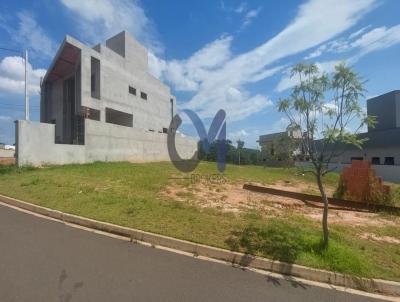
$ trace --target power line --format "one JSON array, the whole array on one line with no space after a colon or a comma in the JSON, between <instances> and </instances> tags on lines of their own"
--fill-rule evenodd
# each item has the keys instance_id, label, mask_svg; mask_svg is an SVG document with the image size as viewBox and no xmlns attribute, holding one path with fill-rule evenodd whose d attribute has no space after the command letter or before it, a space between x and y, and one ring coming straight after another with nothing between
<instances>
[{"instance_id":1,"label":"power line","mask_svg":"<svg viewBox=\"0 0 400 302\"><path fill-rule=\"evenodd\" d=\"M18 53L22 55L22 51L21 50L11 49L10 48L0 47L0 50L4 50L13 52Z\"/></svg>"},{"instance_id":2,"label":"power line","mask_svg":"<svg viewBox=\"0 0 400 302\"><path fill-rule=\"evenodd\" d=\"M4 106L17 107L23 107L26 105L20 104L12 104L4 103L0 103L0 106ZM30 106L33 108L40 108L40 105L32 105L34 106Z\"/></svg>"}]
</instances>

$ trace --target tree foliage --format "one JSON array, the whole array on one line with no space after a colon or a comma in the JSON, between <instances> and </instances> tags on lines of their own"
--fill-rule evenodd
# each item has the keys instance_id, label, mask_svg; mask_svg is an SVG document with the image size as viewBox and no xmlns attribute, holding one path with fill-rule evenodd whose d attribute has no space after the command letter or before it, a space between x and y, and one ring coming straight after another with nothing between
<instances>
[{"instance_id":1,"label":"tree foliage","mask_svg":"<svg viewBox=\"0 0 400 302\"><path fill-rule=\"evenodd\" d=\"M232 164L239 164L239 153L240 155L240 165L248 165L250 164L255 165L261 165L261 154L259 150L247 148L244 148L244 141L237 142L237 147L234 146L231 140L225 140L226 148L226 162ZM217 158L217 142L213 142L210 147L210 151L207 155L205 152L203 146L201 142L199 142L198 149L198 155L200 160L212 161L215 162Z\"/></svg>"},{"instance_id":2,"label":"tree foliage","mask_svg":"<svg viewBox=\"0 0 400 302\"><path fill-rule=\"evenodd\" d=\"M294 153L299 146L299 140L294 138L288 135L286 133L281 135L274 139L271 145L271 157L276 161L282 162L286 167L292 166L294 159Z\"/></svg>"},{"instance_id":3,"label":"tree foliage","mask_svg":"<svg viewBox=\"0 0 400 302\"><path fill-rule=\"evenodd\" d=\"M303 134L301 140L302 148L310 159L312 166L308 171L314 174L324 203L324 210L322 222L323 230L323 243L327 248L329 235L327 222L328 216L328 201L323 183L323 176L330 172L329 165L333 158L343 153L345 145L351 145L361 148L364 141L358 135L365 125L373 126L375 118L366 115L359 102L365 91L364 87L365 81L351 68L342 63L335 66L334 73L330 76L320 72L316 64L298 64L292 68L291 76L297 78L298 84L293 88L290 96L278 101L278 110L286 114L292 124L300 128Z\"/></svg>"}]
</instances>

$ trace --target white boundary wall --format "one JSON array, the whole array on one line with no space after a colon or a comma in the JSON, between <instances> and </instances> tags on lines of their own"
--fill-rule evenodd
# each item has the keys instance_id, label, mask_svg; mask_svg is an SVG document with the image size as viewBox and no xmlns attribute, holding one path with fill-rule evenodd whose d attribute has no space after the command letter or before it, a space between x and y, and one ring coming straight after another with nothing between
<instances>
[{"instance_id":1,"label":"white boundary wall","mask_svg":"<svg viewBox=\"0 0 400 302\"><path fill-rule=\"evenodd\" d=\"M384 181L396 183L400 183L400 166L398 165L372 165L376 172L376 175L381 177ZM348 167L352 165L350 164L340 164L334 163L336 164L330 164L328 168L332 169L337 172L341 172L344 167ZM308 162L295 162L295 166L298 167L304 167L312 165Z\"/></svg>"},{"instance_id":2,"label":"white boundary wall","mask_svg":"<svg viewBox=\"0 0 400 302\"><path fill-rule=\"evenodd\" d=\"M0 158L3 158L14 157L15 150L14 152L14 150L10 150L0 149Z\"/></svg>"},{"instance_id":3,"label":"white boundary wall","mask_svg":"<svg viewBox=\"0 0 400 302\"><path fill-rule=\"evenodd\" d=\"M96 161L138 161L142 162L155 161L166 161L170 160L167 147L167 134L149 131L127 127L85 119L85 145L55 144L55 125L28 121L17 121L16 126L16 143L17 147L16 154L18 166L40 166L46 164L88 163ZM185 137L177 133L176 136L176 147L178 152L182 158L191 158L197 150L197 141L192 138Z\"/></svg>"}]
</instances>

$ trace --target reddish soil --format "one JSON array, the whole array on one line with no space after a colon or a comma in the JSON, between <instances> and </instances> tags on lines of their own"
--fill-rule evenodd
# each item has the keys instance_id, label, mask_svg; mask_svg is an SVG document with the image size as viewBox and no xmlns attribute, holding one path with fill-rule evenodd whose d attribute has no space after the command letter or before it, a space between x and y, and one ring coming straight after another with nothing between
<instances>
[{"instance_id":1,"label":"reddish soil","mask_svg":"<svg viewBox=\"0 0 400 302\"><path fill-rule=\"evenodd\" d=\"M0 165L14 165L15 163L15 158L11 157L0 157Z\"/></svg>"},{"instance_id":2,"label":"reddish soil","mask_svg":"<svg viewBox=\"0 0 400 302\"><path fill-rule=\"evenodd\" d=\"M314 220L320 221L322 216L322 210L321 205L307 204L299 200L285 197L262 193L253 192L242 189L243 183L232 183L218 184L200 183L185 185L175 183L168 186L162 194L178 201L205 208L211 207L219 209L223 211L237 213L248 210L256 210L263 214L270 216L284 216L289 211L303 215ZM357 212L332 208L329 212L329 219L330 223L354 225L378 226L387 225L400 225L400 219L396 220L385 219L377 213ZM317 192L316 187L311 184L279 182L272 185L267 185L270 187L291 191L313 193ZM334 192L331 188L328 192L329 196Z\"/></svg>"}]
</instances>

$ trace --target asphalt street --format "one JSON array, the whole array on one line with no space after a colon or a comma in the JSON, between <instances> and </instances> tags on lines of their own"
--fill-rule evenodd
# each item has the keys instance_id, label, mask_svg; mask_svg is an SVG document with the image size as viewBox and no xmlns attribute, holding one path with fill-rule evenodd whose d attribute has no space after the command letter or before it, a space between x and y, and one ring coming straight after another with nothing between
<instances>
[{"instance_id":1,"label":"asphalt street","mask_svg":"<svg viewBox=\"0 0 400 302\"><path fill-rule=\"evenodd\" d=\"M269 276L223 264L198 259L163 250L145 246L91 232L25 213L0 205L0 301L59 301L63 302L86 301L175 301L295 301L366 301L382 301L337 290Z\"/></svg>"}]
</instances>

